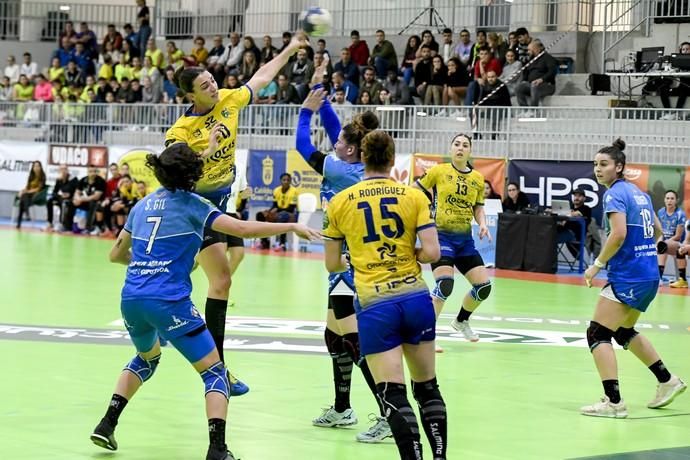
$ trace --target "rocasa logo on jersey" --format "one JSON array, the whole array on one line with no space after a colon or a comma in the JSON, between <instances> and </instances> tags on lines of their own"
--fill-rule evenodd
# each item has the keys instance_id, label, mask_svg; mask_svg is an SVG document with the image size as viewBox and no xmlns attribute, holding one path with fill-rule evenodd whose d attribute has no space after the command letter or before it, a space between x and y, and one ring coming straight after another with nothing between
<instances>
[{"instance_id":1,"label":"rocasa logo on jersey","mask_svg":"<svg viewBox=\"0 0 690 460\"><path fill-rule=\"evenodd\" d=\"M211 161L218 162L232 157L232 151L235 147L235 141L233 140L230 144L226 145L219 149L215 151L212 155L208 156L206 160L207 162Z\"/></svg>"}]
</instances>

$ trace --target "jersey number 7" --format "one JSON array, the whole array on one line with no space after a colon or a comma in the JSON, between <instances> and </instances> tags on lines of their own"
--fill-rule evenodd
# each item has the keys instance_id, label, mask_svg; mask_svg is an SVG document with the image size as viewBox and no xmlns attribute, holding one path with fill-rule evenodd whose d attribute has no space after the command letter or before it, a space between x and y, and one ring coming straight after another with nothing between
<instances>
[{"instance_id":1,"label":"jersey number 7","mask_svg":"<svg viewBox=\"0 0 690 460\"><path fill-rule=\"evenodd\" d=\"M149 216L145 219L147 223L154 223L153 229L149 238L148 243L146 249L146 254L150 254L152 249L153 244L160 227L162 220L162 216Z\"/></svg>"},{"instance_id":2,"label":"jersey number 7","mask_svg":"<svg viewBox=\"0 0 690 460\"><path fill-rule=\"evenodd\" d=\"M380 231L388 238L400 238L404 233L404 227L402 219L400 215L394 211L389 210L389 206L398 204L398 199L395 197L385 197L380 199L379 204L380 212L382 220L391 220L393 225L385 224L387 225L376 225L374 218L372 206L370 202L359 202L357 208L363 210L367 232L363 239L363 243L367 243L379 241L381 237L376 228L380 226Z\"/></svg>"}]
</instances>

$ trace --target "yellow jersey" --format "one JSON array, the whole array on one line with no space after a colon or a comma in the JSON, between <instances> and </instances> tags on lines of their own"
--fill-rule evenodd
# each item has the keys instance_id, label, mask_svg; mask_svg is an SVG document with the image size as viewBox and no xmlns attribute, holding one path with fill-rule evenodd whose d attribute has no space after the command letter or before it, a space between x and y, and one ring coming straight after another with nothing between
<instances>
[{"instance_id":1,"label":"yellow jersey","mask_svg":"<svg viewBox=\"0 0 690 460\"><path fill-rule=\"evenodd\" d=\"M206 195L219 191L229 191L235 176L235 146L238 129L239 111L250 103L252 97L251 90L246 85L236 89L219 89L219 101L209 112L202 114L194 114L190 109L176 121L174 125L167 131L165 143L166 147L174 143L180 142L188 144L190 148L196 152L200 152L208 148L209 134L212 128L218 123L223 124L222 139L216 151L208 155L204 160L203 177L198 181L195 192L200 194Z\"/></svg>"},{"instance_id":2,"label":"yellow jersey","mask_svg":"<svg viewBox=\"0 0 690 460\"><path fill-rule=\"evenodd\" d=\"M288 209L292 205L297 205L297 188L290 186L286 192L282 192L282 186L278 186L278 187L274 189L273 194L274 201L277 203L277 207L282 210Z\"/></svg>"},{"instance_id":3,"label":"yellow jersey","mask_svg":"<svg viewBox=\"0 0 690 460\"><path fill-rule=\"evenodd\" d=\"M363 308L370 307L378 303L394 300L429 291L421 276L421 268L416 258L415 247L417 232L435 225L430 212L429 201L421 191L398 183L388 178L377 177L366 179L338 193L329 203L324 220L324 238L336 240L345 240L349 249L359 305Z\"/></svg>"},{"instance_id":4,"label":"yellow jersey","mask_svg":"<svg viewBox=\"0 0 690 460\"><path fill-rule=\"evenodd\" d=\"M433 206L436 223L439 233L446 233L471 238L472 234L472 222L474 215L474 206L484 205L484 178L481 173L471 168L468 173L457 170L450 162L431 167L416 183L428 193L432 193L434 201Z\"/></svg>"}]
</instances>

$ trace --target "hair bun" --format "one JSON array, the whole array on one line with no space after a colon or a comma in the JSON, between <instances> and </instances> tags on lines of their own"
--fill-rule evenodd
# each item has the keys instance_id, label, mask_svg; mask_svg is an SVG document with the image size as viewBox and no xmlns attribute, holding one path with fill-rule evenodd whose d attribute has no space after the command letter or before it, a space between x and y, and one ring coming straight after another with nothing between
<instances>
[{"instance_id":1,"label":"hair bun","mask_svg":"<svg viewBox=\"0 0 690 460\"><path fill-rule=\"evenodd\" d=\"M378 117L371 111L365 111L355 118L357 123L362 125L362 127L368 131L372 131L373 130L378 129L379 125L380 125Z\"/></svg>"},{"instance_id":2,"label":"hair bun","mask_svg":"<svg viewBox=\"0 0 690 460\"><path fill-rule=\"evenodd\" d=\"M617 138L612 144L613 146L622 152L623 152L626 146L626 143L621 138Z\"/></svg>"}]
</instances>

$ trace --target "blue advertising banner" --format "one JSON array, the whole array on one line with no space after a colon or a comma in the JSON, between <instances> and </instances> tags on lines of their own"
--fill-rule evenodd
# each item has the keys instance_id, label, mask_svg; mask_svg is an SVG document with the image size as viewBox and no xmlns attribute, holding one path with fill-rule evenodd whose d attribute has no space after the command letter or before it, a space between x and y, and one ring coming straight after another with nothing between
<instances>
[{"instance_id":1,"label":"blue advertising banner","mask_svg":"<svg viewBox=\"0 0 690 460\"><path fill-rule=\"evenodd\" d=\"M478 236L479 234L479 228L477 224L473 223L472 226L472 230L474 238L475 247L483 259L485 266L490 267L495 267L496 251L497 226L498 220L498 215L486 215L487 226L492 239L490 240L486 237L480 240Z\"/></svg>"},{"instance_id":2,"label":"blue advertising banner","mask_svg":"<svg viewBox=\"0 0 690 460\"><path fill-rule=\"evenodd\" d=\"M517 183L521 191L525 193L533 205L541 207L550 207L553 199L571 201L571 194L574 189L579 188L584 189L586 196L585 204L592 209L593 218L601 222L602 211L601 202L606 187L598 184L594 177L592 163L584 161L514 160L509 162L508 171L509 181Z\"/></svg>"},{"instance_id":3,"label":"blue advertising banner","mask_svg":"<svg viewBox=\"0 0 690 460\"><path fill-rule=\"evenodd\" d=\"M250 201L250 206L265 207L269 207L273 202L273 191L280 183L280 175L286 171L287 163L287 156L286 151L276 150L250 150L248 157L248 167L247 174L248 184L252 191L252 195Z\"/></svg>"}]
</instances>

